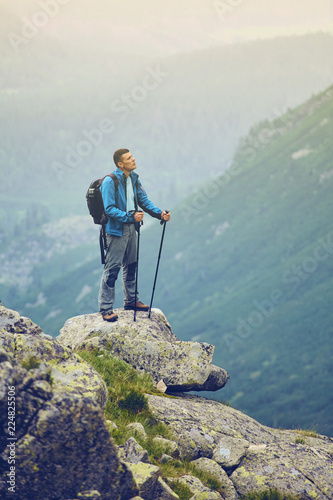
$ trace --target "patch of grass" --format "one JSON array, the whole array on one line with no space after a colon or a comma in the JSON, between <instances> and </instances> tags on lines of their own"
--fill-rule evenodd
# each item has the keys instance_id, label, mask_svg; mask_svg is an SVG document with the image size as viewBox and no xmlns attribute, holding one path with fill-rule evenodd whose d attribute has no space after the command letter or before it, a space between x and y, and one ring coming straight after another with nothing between
<instances>
[{"instance_id":1,"label":"patch of grass","mask_svg":"<svg viewBox=\"0 0 333 500\"><path fill-rule=\"evenodd\" d=\"M170 450L166 443L154 441L154 437L161 436L170 440L175 440L174 436L167 425L155 420L149 409L146 393L157 393L152 379L148 374L140 374L132 367L125 362L96 349L80 351L79 355L95 368L103 378L108 388L109 396L105 411L106 418L111 420L117 424L118 429L112 429L111 434L117 445L121 445L130 437L134 435L135 439L143 448L147 450L152 462L160 467L163 477L174 477L176 491L181 500L186 500L192 496L188 487L177 482L176 478L186 474L194 475L210 488L219 492L223 492L223 485L211 475L198 469L195 465L188 461L180 460L175 460L170 463L162 464L159 460L164 453L169 454ZM142 424L147 434L147 439L125 427L131 422L138 422ZM164 394L158 393L162 398Z\"/></svg>"},{"instance_id":2,"label":"patch of grass","mask_svg":"<svg viewBox=\"0 0 333 500\"><path fill-rule=\"evenodd\" d=\"M162 395L155 388L151 375L145 373L140 374L132 367L124 361L116 358L103 351L95 350L83 350L78 353L81 357L95 368L103 378L107 386L109 395L105 410L105 415L107 419L111 420L117 424L118 428L113 430L111 434L117 444L123 444L134 433L125 428L129 423L138 422L142 424L149 438L159 435L171 440L171 434L167 426L156 421L149 409L146 393ZM138 436L134 436L142 446L146 445Z\"/></svg>"},{"instance_id":3,"label":"patch of grass","mask_svg":"<svg viewBox=\"0 0 333 500\"><path fill-rule=\"evenodd\" d=\"M295 433L306 437L312 437L317 438L321 437L317 434L316 429L313 428L308 430L298 429L294 430Z\"/></svg>"},{"instance_id":4,"label":"patch of grass","mask_svg":"<svg viewBox=\"0 0 333 500\"><path fill-rule=\"evenodd\" d=\"M171 487L174 492L178 495L180 500L190 500L193 496L193 494L188 486L175 479L176 480L171 481L167 481L169 486Z\"/></svg>"},{"instance_id":5,"label":"patch of grass","mask_svg":"<svg viewBox=\"0 0 333 500\"><path fill-rule=\"evenodd\" d=\"M270 489L260 493L252 493L248 495L244 496L240 496L241 500L300 500L300 498L293 495L287 495L283 493L280 493L277 489L273 488L275 489Z\"/></svg>"},{"instance_id":6,"label":"patch of grass","mask_svg":"<svg viewBox=\"0 0 333 500\"><path fill-rule=\"evenodd\" d=\"M188 474L196 477L209 488L222 494L223 497L224 492L225 494L223 483L217 479L211 474L198 468L192 462L185 460L174 460L173 462L169 462L164 464L158 464L162 472L163 476L167 477L171 477L176 479L184 475Z\"/></svg>"},{"instance_id":7,"label":"patch of grass","mask_svg":"<svg viewBox=\"0 0 333 500\"><path fill-rule=\"evenodd\" d=\"M234 409L238 409L235 406L231 405L232 404L228 401L221 400L219 401L221 405L222 403L222 405L230 407Z\"/></svg>"},{"instance_id":8,"label":"patch of grass","mask_svg":"<svg viewBox=\"0 0 333 500\"><path fill-rule=\"evenodd\" d=\"M23 360L21 364L22 367L28 370L36 369L39 368L40 364L40 360L35 356L29 356L28 358Z\"/></svg>"},{"instance_id":9,"label":"patch of grass","mask_svg":"<svg viewBox=\"0 0 333 500\"><path fill-rule=\"evenodd\" d=\"M304 439L300 437L298 437L297 439L296 437L295 443L298 444L306 444L306 443L305 439Z\"/></svg>"},{"instance_id":10,"label":"patch of grass","mask_svg":"<svg viewBox=\"0 0 333 500\"><path fill-rule=\"evenodd\" d=\"M124 398L119 401L119 407L124 410L131 414L136 414L141 413L148 410L148 403L147 399L143 394L139 394L136 390L132 389Z\"/></svg>"}]
</instances>

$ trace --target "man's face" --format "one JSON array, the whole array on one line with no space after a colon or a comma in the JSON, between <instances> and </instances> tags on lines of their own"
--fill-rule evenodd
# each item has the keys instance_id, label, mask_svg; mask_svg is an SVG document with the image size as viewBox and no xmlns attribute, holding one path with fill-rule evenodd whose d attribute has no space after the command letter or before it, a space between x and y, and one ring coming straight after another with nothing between
<instances>
[{"instance_id":1,"label":"man's face","mask_svg":"<svg viewBox=\"0 0 333 500\"><path fill-rule=\"evenodd\" d=\"M135 169L136 169L136 165L135 160L131 153L130 152L122 155L121 160L118 165L123 171L129 173Z\"/></svg>"}]
</instances>

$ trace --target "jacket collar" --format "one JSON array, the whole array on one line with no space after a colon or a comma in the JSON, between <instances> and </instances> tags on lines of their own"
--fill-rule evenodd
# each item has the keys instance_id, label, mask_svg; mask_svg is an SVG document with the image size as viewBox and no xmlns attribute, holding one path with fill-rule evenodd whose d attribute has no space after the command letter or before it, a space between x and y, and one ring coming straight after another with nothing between
<instances>
[{"instance_id":1,"label":"jacket collar","mask_svg":"<svg viewBox=\"0 0 333 500\"><path fill-rule=\"evenodd\" d=\"M125 182L126 177L124 173L121 169L117 167L117 169L113 172L117 177L119 180L124 179ZM134 184L138 177L138 175L133 170L130 174L130 175L131 178Z\"/></svg>"}]
</instances>

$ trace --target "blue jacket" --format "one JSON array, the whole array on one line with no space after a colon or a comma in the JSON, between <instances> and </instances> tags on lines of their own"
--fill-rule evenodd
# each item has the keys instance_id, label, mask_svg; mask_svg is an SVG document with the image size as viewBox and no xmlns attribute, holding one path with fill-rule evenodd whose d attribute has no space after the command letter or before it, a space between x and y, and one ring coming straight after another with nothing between
<instances>
[{"instance_id":1,"label":"blue jacket","mask_svg":"<svg viewBox=\"0 0 333 500\"><path fill-rule=\"evenodd\" d=\"M114 180L108 175L102 183L100 189L102 196L105 212L108 216L108 221L106 227L106 232L111 235L119 236L123 236L123 227L124 223L135 223L134 213L126 212L126 175L118 168L113 172L118 179L118 188L116 191ZM160 219L162 211L158 208L148 199L147 195L140 182L138 174L133 171L130 174L133 187L135 206L140 207L146 212L153 217Z\"/></svg>"}]
</instances>

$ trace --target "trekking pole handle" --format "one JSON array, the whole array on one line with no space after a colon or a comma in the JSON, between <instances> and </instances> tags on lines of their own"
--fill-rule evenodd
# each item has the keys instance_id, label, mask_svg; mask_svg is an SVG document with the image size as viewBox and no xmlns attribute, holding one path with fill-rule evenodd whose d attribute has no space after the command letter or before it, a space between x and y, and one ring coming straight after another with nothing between
<instances>
[{"instance_id":1,"label":"trekking pole handle","mask_svg":"<svg viewBox=\"0 0 333 500\"><path fill-rule=\"evenodd\" d=\"M131 214L135 215L135 213L143 213L143 210L132 210L128 213L133 213ZM139 221L135 221L137 225L138 224L140 226L144 225L143 224L143 220Z\"/></svg>"},{"instance_id":2,"label":"trekking pole handle","mask_svg":"<svg viewBox=\"0 0 333 500\"><path fill-rule=\"evenodd\" d=\"M166 223L168 221L162 220L160 222L161 226L162 225ZM168 214L170 212L167 210L164 211Z\"/></svg>"}]
</instances>

